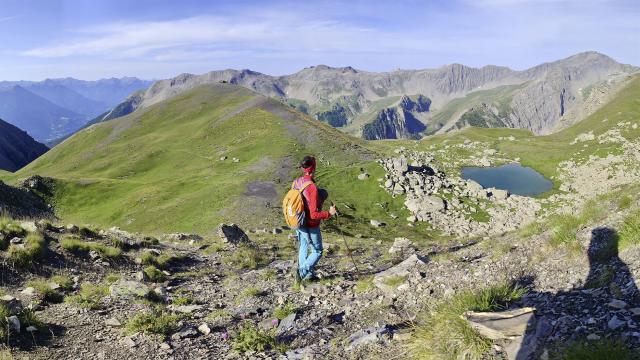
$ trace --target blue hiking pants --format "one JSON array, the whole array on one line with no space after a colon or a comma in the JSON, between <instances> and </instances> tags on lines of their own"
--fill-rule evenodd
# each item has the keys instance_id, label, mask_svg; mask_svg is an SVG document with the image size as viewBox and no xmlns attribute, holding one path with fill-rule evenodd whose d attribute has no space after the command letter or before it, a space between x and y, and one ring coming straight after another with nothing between
<instances>
[{"instance_id":1,"label":"blue hiking pants","mask_svg":"<svg viewBox=\"0 0 640 360\"><path fill-rule=\"evenodd\" d=\"M313 275L313 269L321 258L323 251L322 239L320 229L319 227L312 228L302 227L297 230L297 235L299 242L298 271L302 279L309 278ZM309 252L309 247L311 251Z\"/></svg>"}]
</instances>

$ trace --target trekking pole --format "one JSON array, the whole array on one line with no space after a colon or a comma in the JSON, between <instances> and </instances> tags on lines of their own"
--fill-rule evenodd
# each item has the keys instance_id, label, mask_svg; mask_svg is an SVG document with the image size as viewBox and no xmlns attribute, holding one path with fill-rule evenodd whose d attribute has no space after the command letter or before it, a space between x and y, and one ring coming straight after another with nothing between
<instances>
[{"instance_id":1,"label":"trekking pole","mask_svg":"<svg viewBox=\"0 0 640 360\"><path fill-rule=\"evenodd\" d=\"M348 244L344 235L344 233L341 228L339 220L339 213L336 208L336 218L335 216L337 226L344 243L347 250L347 252L356 270L356 273L360 273L355 261L352 255L352 252ZM332 201L332 206L336 207L335 206L335 205Z\"/></svg>"}]
</instances>

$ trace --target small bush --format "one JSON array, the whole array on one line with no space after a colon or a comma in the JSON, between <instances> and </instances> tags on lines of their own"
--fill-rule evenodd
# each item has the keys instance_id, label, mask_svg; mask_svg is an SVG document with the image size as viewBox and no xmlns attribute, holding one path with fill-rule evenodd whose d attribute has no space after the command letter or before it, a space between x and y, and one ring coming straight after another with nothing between
<instances>
[{"instance_id":1,"label":"small bush","mask_svg":"<svg viewBox=\"0 0 640 360\"><path fill-rule=\"evenodd\" d=\"M629 347L619 340L603 339L595 341L577 341L570 344L570 345L551 356L551 359L556 360L602 360L606 359L627 360L638 359Z\"/></svg>"},{"instance_id":2,"label":"small bush","mask_svg":"<svg viewBox=\"0 0 640 360\"><path fill-rule=\"evenodd\" d=\"M38 279L27 282L27 285L34 288L39 294L42 300L48 302L53 303L57 303L62 302L64 296L57 291L51 288L51 282L46 279Z\"/></svg>"},{"instance_id":3,"label":"small bush","mask_svg":"<svg viewBox=\"0 0 640 360\"><path fill-rule=\"evenodd\" d=\"M76 295L67 296L65 299L65 302L79 306L85 308L93 309L94 310L102 308L102 298L108 295L109 291L107 286L103 285L96 285L89 283L83 283L80 289Z\"/></svg>"},{"instance_id":4,"label":"small bush","mask_svg":"<svg viewBox=\"0 0 640 360\"><path fill-rule=\"evenodd\" d=\"M251 324L247 322L242 326L238 335L233 339L234 349L241 352L255 351L262 352L271 349L283 352L286 348L283 344L279 344L276 340L275 331L264 332L260 330Z\"/></svg>"},{"instance_id":5,"label":"small bush","mask_svg":"<svg viewBox=\"0 0 640 360\"><path fill-rule=\"evenodd\" d=\"M278 307L274 310L273 315L277 319L281 320L294 313L298 310L297 309L294 304L290 302L286 302L285 304L280 307Z\"/></svg>"},{"instance_id":6,"label":"small bush","mask_svg":"<svg viewBox=\"0 0 640 360\"><path fill-rule=\"evenodd\" d=\"M71 236L67 236L62 239L60 243L63 249L75 253L83 252L87 252L92 250L97 252L104 258L111 259L119 257L123 253L120 249L95 242L86 242L78 238Z\"/></svg>"},{"instance_id":7,"label":"small bush","mask_svg":"<svg viewBox=\"0 0 640 360\"><path fill-rule=\"evenodd\" d=\"M26 328L26 327L33 326L39 329L40 329L44 328L44 323L40 320L39 320L37 316L33 310L27 308L22 311L18 316L19 319L22 326Z\"/></svg>"},{"instance_id":8,"label":"small bush","mask_svg":"<svg viewBox=\"0 0 640 360\"><path fill-rule=\"evenodd\" d=\"M33 262L39 260L44 255L46 244L43 235L36 233L31 233L24 239L24 246L10 245L8 253L8 258L16 267L25 268L31 266Z\"/></svg>"},{"instance_id":9,"label":"small bush","mask_svg":"<svg viewBox=\"0 0 640 360\"><path fill-rule=\"evenodd\" d=\"M261 275L262 280L267 281L274 280L277 276L277 272L273 269L266 269Z\"/></svg>"},{"instance_id":10,"label":"small bush","mask_svg":"<svg viewBox=\"0 0 640 360\"><path fill-rule=\"evenodd\" d=\"M163 272L152 265L151 265L144 268L143 271L149 280L149 281L154 282L162 282L166 281L167 277Z\"/></svg>"},{"instance_id":11,"label":"small bush","mask_svg":"<svg viewBox=\"0 0 640 360\"><path fill-rule=\"evenodd\" d=\"M432 311L428 311L421 315L423 321L420 326L416 327L410 346L411 353L416 358L462 358L471 360L484 358L491 349L491 341L482 337L460 317L467 311L493 311L505 309L509 303L517 300L523 296L525 291L519 287L505 284L491 287L477 291L461 293L437 305Z\"/></svg>"},{"instance_id":12,"label":"small bush","mask_svg":"<svg viewBox=\"0 0 640 360\"><path fill-rule=\"evenodd\" d=\"M147 334L158 334L166 336L176 331L178 327L179 316L166 314L161 312L154 312L152 313L141 313L136 315L128 321L125 328L127 333L131 334L137 332L141 332Z\"/></svg>"}]
</instances>

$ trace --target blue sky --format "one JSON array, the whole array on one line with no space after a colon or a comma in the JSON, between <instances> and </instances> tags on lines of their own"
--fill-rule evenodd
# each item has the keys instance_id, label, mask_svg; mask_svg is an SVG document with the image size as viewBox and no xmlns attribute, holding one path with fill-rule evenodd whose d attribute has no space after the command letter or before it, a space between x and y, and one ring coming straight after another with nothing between
<instances>
[{"instance_id":1,"label":"blue sky","mask_svg":"<svg viewBox=\"0 0 640 360\"><path fill-rule=\"evenodd\" d=\"M495 64L520 69L590 50L602 52L622 62L640 66L640 0L561 0L353 1L255 1L71 0L0 0L0 80L34 80L70 76L85 79L131 76L154 79L171 77L184 72L198 73L227 68L247 68L274 75L291 73L311 65L350 66L363 70L380 71L437 67L448 63L461 63L472 66Z\"/></svg>"}]
</instances>

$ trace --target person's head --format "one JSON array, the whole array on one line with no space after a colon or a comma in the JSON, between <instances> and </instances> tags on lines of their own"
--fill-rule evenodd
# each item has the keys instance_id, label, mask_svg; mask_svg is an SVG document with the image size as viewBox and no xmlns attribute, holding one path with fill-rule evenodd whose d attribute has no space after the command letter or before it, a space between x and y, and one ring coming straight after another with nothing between
<instances>
[{"instance_id":1,"label":"person's head","mask_svg":"<svg viewBox=\"0 0 640 360\"><path fill-rule=\"evenodd\" d=\"M316 161L314 157L310 155L306 155L303 159L300 164L301 167L304 173L309 175L313 174L316 168Z\"/></svg>"}]
</instances>

